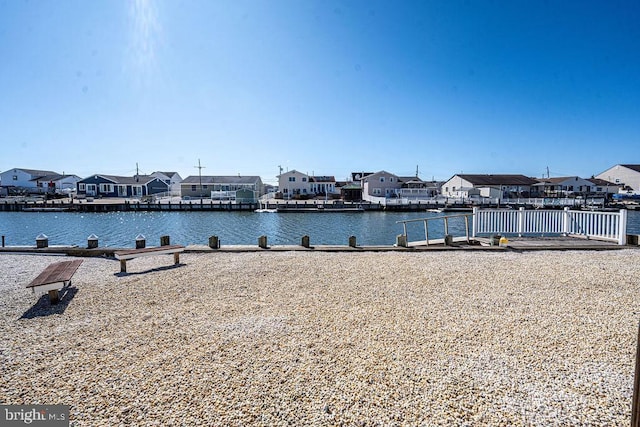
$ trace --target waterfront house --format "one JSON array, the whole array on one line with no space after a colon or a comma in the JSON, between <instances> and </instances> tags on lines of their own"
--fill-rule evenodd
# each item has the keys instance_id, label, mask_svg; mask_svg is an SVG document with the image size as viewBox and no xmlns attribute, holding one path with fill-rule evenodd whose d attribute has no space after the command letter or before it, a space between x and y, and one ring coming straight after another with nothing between
<instances>
[{"instance_id":1,"label":"waterfront house","mask_svg":"<svg viewBox=\"0 0 640 427\"><path fill-rule=\"evenodd\" d=\"M456 174L442 185L442 196L455 198L462 197L478 196L502 199L511 198L529 197L531 192L532 186L538 182L535 179L516 174Z\"/></svg>"},{"instance_id":2,"label":"waterfront house","mask_svg":"<svg viewBox=\"0 0 640 427\"><path fill-rule=\"evenodd\" d=\"M187 176L180 184L180 193L183 198L211 198L212 200L246 202L255 202L264 192L264 186L262 180L259 176L244 176L239 175L235 176Z\"/></svg>"},{"instance_id":3,"label":"waterfront house","mask_svg":"<svg viewBox=\"0 0 640 427\"><path fill-rule=\"evenodd\" d=\"M98 197L109 197L138 198L160 193L166 193L170 187L164 181L154 176L146 175L136 175L132 177L115 176L100 174L96 174L78 181L77 186L77 192L78 196Z\"/></svg>"},{"instance_id":4,"label":"waterfront house","mask_svg":"<svg viewBox=\"0 0 640 427\"><path fill-rule=\"evenodd\" d=\"M53 171L18 168L13 168L1 173L0 176L0 181L3 187L10 189L16 192L31 193L46 193L50 187L48 185L51 180L64 176ZM44 177L50 178L45 183L48 184L43 186L43 181L37 181Z\"/></svg>"},{"instance_id":5,"label":"waterfront house","mask_svg":"<svg viewBox=\"0 0 640 427\"><path fill-rule=\"evenodd\" d=\"M594 192L595 188L594 184L590 181L576 176L571 176L567 177L558 177L537 179L538 182L532 186L531 197L563 197L586 196Z\"/></svg>"},{"instance_id":6,"label":"waterfront house","mask_svg":"<svg viewBox=\"0 0 640 427\"><path fill-rule=\"evenodd\" d=\"M425 181L417 176L413 176L411 177L399 177L402 184L398 193L399 197L416 200L425 199L430 199L440 194L440 187L442 186L442 182L434 181Z\"/></svg>"},{"instance_id":7,"label":"waterfront house","mask_svg":"<svg viewBox=\"0 0 640 427\"><path fill-rule=\"evenodd\" d=\"M594 195L609 198L611 195L619 193L619 192L623 185L613 183L606 180L601 179L592 177L587 180L593 184L592 191Z\"/></svg>"},{"instance_id":8,"label":"waterfront house","mask_svg":"<svg viewBox=\"0 0 640 427\"><path fill-rule=\"evenodd\" d=\"M181 176L176 172L168 172L156 171L150 175L156 177L163 181L169 186L169 190L172 195L180 195L180 183L183 181Z\"/></svg>"},{"instance_id":9,"label":"waterfront house","mask_svg":"<svg viewBox=\"0 0 640 427\"><path fill-rule=\"evenodd\" d=\"M292 170L278 175L279 190L284 199L290 199L296 197L308 197L312 195L310 182L310 178L307 174L294 170Z\"/></svg>"},{"instance_id":10,"label":"waterfront house","mask_svg":"<svg viewBox=\"0 0 640 427\"><path fill-rule=\"evenodd\" d=\"M310 192L314 195L328 196L333 195L338 195L341 193L337 189L337 184L336 180L334 176L309 176Z\"/></svg>"},{"instance_id":11,"label":"waterfront house","mask_svg":"<svg viewBox=\"0 0 640 427\"><path fill-rule=\"evenodd\" d=\"M595 176L595 178L604 180L623 186L625 192L632 194L640 194L640 165L636 164L618 164Z\"/></svg>"},{"instance_id":12,"label":"waterfront house","mask_svg":"<svg viewBox=\"0 0 640 427\"><path fill-rule=\"evenodd\" d=\"M381 202L380 198L393 198L398 197L398 193L402 186L402 182L397 175L384 171L380 171L361 178L362 196L363 200L366 200L374 202Z\"/></svg>"}]
</instances>

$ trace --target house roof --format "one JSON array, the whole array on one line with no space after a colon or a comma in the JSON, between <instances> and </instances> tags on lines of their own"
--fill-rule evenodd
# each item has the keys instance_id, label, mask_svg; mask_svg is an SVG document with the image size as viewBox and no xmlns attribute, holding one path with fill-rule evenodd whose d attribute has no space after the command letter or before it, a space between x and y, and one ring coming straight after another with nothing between
<instances>
[{"instance_id":1,"label":"house roof","mask_svg":"<svg viewBox=\"0 0 640 427\"><path fill-rule=\"evenodd\" d=\"M20 168L13 168L13 170L19 170L34 176L35 176L58 175L60 175L59 174L53 171L39 170Z\"/></svg>"},{"instance_id":2,"label":"house roof","mask_svg":"<svg viewBox=\"0 0 640 427\"><path fill-rule=\"evenodd\" d=\"M175 172L172 172L158 171L153 172L156 173L162 174L170 178L179 173Z\"/></svg>"},{"instance_id":3,"label":"house roof","mask_svg":"<svg viewBox=\"0 0 640 427\"><path fill-rule=\"evenodd\" d=\"M129 177L108 175L102 174L94 174L79 181L82 182L95 176L98 176L114 183L114 184L133 185L145 185L154 180L162 181L157 178L153 176L147 175L141 175Z\"/></svg>"},{"instance_id":4,"label":"house roof","mask_svg":"<svg viewBox=\"0 0 640 427\"><path fill-rule=\"evenodd\" d=\"M535 184L536 180L523 175L513 174L488 174L484 175L476 174L458 174L457 176L471 183L475 186L479 186L486 185L490 186L505 185L518 185L529 186Z\"/></svg>"},{"instance_id":5,"label":"house roof","mask_svg":"<svg viewBox=\"0 0 640 427\"><path fill-rule=\"evenodd\" d=\"M310 178L310 182L336 182L334 176L313 176L311 177Z\"/></svg>"},{"instance_id":6,"label":"house roof","mask_svg":"<svg viewBox=\"0 0 640 427\"><path fill-rule=\"evenodd\" d=\"M595 178L590 178L587 180L591 182L595 185L600 186L615 186L619 185L603 179Z\"/></svg>"},{"instance_id":7,"label":"house roof","mask_svg":"<svg viewBox=\"0 0 640 427\"><path fill-rule=\"evenodd\" d=\"M640 165L636 164L622 164L619 166L627 167L625 168L631 169L637 172L640 172Z\"/></svg>"},{"instance_id":8,"label":"house roof","mask_svg":"<svg viewBox=\"0 0 640 427\"><path fill-rule=\"evenodd\" d=\"M204 184L255 184L261 181L259 176L192 176L188 176L183 180L181 184L198 184L201 182Z\"/></svg>"},{"instance_id":9,"label":"house roof","mask_svg":"<svg viewBox=\"0 0 640 427\"><path fill-rule=\"evenodd\" d=\"M59 174L55 173L51 173L53 174L42 175L36 176L37 177L31 179L30 181L56 181L62 178L63 176Z\"/></svg>"}]
</instances>

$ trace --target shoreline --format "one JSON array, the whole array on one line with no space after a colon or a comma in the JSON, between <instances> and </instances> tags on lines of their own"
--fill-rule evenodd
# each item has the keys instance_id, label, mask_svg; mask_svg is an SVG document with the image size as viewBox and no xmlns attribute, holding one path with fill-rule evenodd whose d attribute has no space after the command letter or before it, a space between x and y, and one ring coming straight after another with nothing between
<instances>
[{"instance_id":1,"label":"shoreline","mask_svg":"<svg viewBox=\"0 0 640 427\"><path fill-rule=\"evenodd\" d=\"M184 253L178 267L167 267L154 256L130 261L129 274L120 275L116 260L86 257L73 279L74 293L57 307L43 304L23 287L57 256L0 254L2 339L0 399L7 404L70 404L73 425L154 424L295 424L318 425L347 423L398 424L620 425L629 423L637 327L637 303L640 251L511 252L387 252L321 253L316 252Z\"/></svg>"}]
</instances>

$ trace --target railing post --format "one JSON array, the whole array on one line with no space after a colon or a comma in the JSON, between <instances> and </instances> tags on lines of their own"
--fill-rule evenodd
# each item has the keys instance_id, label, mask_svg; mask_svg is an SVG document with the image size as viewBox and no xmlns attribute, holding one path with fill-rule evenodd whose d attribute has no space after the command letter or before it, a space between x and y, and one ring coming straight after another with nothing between
<instances>
[{"instance_id":1,"label":"railing post","mask_svg":"<svg viewBox=\"0 0 640 427\"><path fill-rule=\"evenodd\" d=\"M619 212L619 216L618 221L619 219L618 236L618 241L619 245L626 245L627 211L626 209L621 209Z\"/></svg>"},{"instance_id":2,"label":"railing post","mask_svg":"<svg viewBox=\"0 0 640 427\"><path fill-rule=\"evenodd\" d=\"M477 221L478 209L477 207L473 207L472 227L472 236L475 240L476 235Z\"/></svg>"},{"instance_id":3,"label":"railing post","mask_svg":"<svg viewBox=\"0 0 640 427\"><path fill-rule=\"evenodd\" d=\"M562 215L563 221L562 228L564 236L568 236L570 229L570 217L569 208L565 207L563 211L563 217Z\"/></svg>"},{"instance_id":4,"label":"railing post","mask_svg":"<svg viewBox=\"0 0 640 427\"><path fill-rule=\"evenodd\" d=\"M522 235L524 231L524 225L525 209L524 207L520 207L518 211L518 228L517 232L519 237L522 237Z\"/></svg>"}]
</instances>

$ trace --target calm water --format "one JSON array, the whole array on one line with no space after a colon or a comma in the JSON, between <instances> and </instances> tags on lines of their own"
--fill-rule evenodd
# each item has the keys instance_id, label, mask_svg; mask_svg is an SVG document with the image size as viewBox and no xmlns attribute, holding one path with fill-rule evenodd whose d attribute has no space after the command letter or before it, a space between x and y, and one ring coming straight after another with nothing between
<instances>
[{"instance_id":1,"label":"calm water","mask_svg":"<svg viewBox=\"0 0 640 427\"><path fill-rule=\"evenodd\" d=\"M403 232L402 226L395 221L409 219L442 216L442 214L426 212L397 213L392 212L340 213L266 213L242 212L125 212L103 213L76 213L0 212L0 234L5 236L7 245L34 245L36 236L42 233L48 236L50 245L71 245L86 246L88 236L94 234L98 236L100 246L115 247L134 247L136 235L141 234L146 237L148 245L158 245L162 235L169 235L173 244L207 244L209 236L218 235L222 245L256 244L259 235L266 235L270 245L299 244L303 235L310 235L311 244L330 244L347 245L349 236L355 235L359 245L393 245L397 235ZM640 234L640 212L628 211L628 233ZM422 240L424 233L422 222L413 224L408 228L409 240ZM464 235L464 220L458 218L449 221L449 232L455 235ZM429 232L429 238L443 237L443 221L431 221Z\"/></svg>"}]
</instances>

